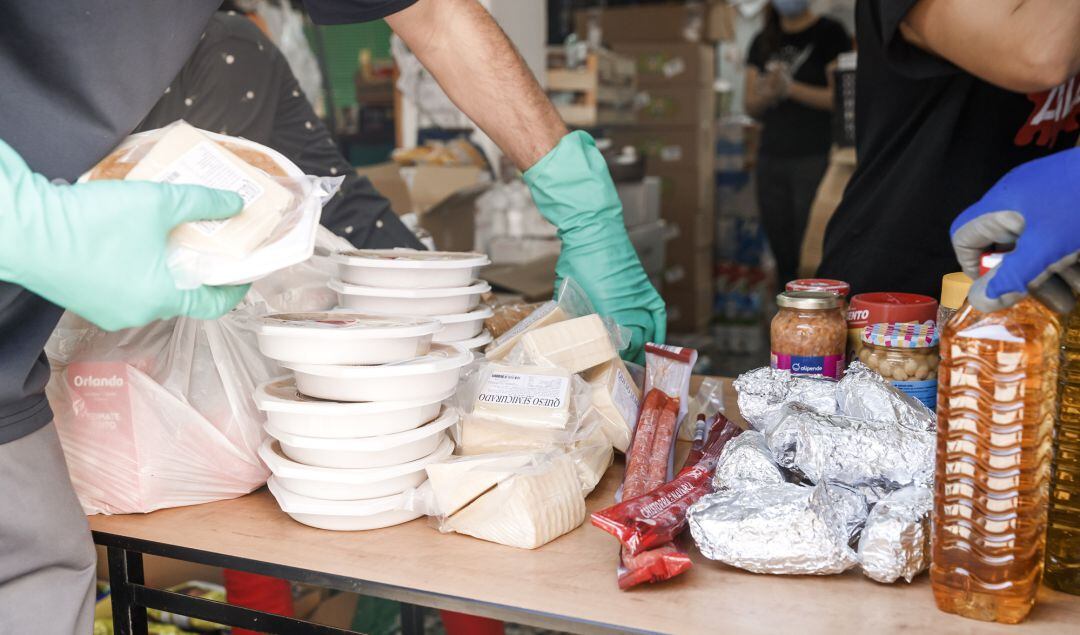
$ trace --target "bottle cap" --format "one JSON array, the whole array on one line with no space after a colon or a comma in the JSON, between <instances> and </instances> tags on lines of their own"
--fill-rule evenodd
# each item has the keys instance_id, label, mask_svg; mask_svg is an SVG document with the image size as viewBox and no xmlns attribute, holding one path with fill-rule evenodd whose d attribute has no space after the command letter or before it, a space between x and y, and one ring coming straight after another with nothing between
<instances>
[{"instance_id":1,"label":"bottle cap","mask_svg":"<svg viewBox=\"0 0 1080 635\"><path fill-rule=\"evenodd\" d=\"M884 347L907 349L935 347L938 343L938 336L936 326L932 321L924 323L880 323L869 325L865 328L862 337L863 342Z\"/></svg>"},{"instance_id":2,"label":"bottle cap","mask_svg":"<svg viewBox=\"0 0 1080 635\"><path fill-rule=\"evenodd\" d=\"M991 270L1001 264L1005 252L990 252L983 254L980 260L980 276L984 275Z\"/></svg>"},{"instance_id":3,"label":"bottle cap","mask_svg":"<svg viewBox=\"0 0 1080 635\"><path fill-rule=\"evenodd\" d=\"M967 275L962 272L956 272L945 275L942 279L941 306L951 309L959 309L962 305L966 298L973 281Z\"/></svg>"},{"instance_id":4,"label":"bottle cap","mask_svg":"<svg viewBox=\"0 0 1080 635\"><path fill-rule=\"evenodd\" d=\"M922 323L936 320L938 304L934 298L917 294L883 292L879 293L867 293L855 295L851 299L847 315L848 329L863 328L868 324L912 322Z\"/></svg>"},{"instance_id":5,"label":"bottle cap","mask_svg":"<svg viewBox=\"0 0 1080 635\"><path fill-rule=\"evenodd\" d=\"M777 305L782 308L792 308L818 310L840 308L843 299L834 293L817 291L784 291L777 296Z\"/></svg>"}]
</instances>

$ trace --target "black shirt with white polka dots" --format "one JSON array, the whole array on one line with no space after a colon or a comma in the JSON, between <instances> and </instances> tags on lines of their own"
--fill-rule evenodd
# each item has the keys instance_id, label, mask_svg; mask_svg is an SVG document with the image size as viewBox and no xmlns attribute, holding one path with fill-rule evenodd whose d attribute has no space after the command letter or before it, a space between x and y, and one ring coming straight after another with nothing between
<instances>
[{"instance_id":1,"label":"black shirt with white polka dots","mask_svg":"<svg viewBox=\"0 0 1080 635\"><path fill-rule=\"evenodd\" d=\"M324 208L322 223L360 248L424 247L392 210L388 201L375 190L367 178L359 176L342 155L322 122L315 114L281 52L253 22L239 15L219 13L212 19L195 51L150 113L139 126L139 130L155 129L181 119L199 128L248 139L268 146L282 153L307 174L323 176L346 176L341 190Z\"/></svg>"}]
</instances>

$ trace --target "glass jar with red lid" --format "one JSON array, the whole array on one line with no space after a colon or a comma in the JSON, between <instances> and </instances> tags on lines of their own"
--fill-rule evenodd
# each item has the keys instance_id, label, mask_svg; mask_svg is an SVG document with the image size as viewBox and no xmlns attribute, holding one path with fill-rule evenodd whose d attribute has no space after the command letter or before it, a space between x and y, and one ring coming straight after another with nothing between
<instances>
[{"instance_id":1,"label":"glass jar with red lid","mask_svg":"<svg viewBox=\"0 0 1080 635\"><path fill-rule=\"evenodd\" d=\"M907 293L879 292L858 294L851 298L847 312L848 344L847 356L849 363L857 359L863 346L862 335L867 325L881 323L936 323L938 303L934 298L923 295Z\"/></svg>"}]
</instances>

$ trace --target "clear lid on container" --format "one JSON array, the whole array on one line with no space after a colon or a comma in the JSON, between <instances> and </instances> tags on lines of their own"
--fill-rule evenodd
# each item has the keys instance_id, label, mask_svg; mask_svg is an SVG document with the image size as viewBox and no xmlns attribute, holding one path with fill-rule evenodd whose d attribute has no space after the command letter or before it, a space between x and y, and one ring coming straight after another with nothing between
<instances>
[{"instance_id":1,"label":"clear lid on container","mask_svg":"<svg viewBox=\"0 0 1080 635\"><path fill-rule=\"evenodd\" d=\"M341 501L316 499L295 493L281 486L275 477L271 476L267 481L268 488L284 512L292 514L308 514L330 516L371 516L382 513L399 510L405 510L408 503L410 491L381 498Z\"/></svg>"},{"instance_id":2,"label":"clear lid on container","mask_svg":"<svg viewBox=\"0 0 1080 635\"><path fill-rule=\"evenodd\" d=\"M466 313L445 315L436 316L432 318L445 325L478 320L485 320L492 317L494 313L493 309L488 306L482 306L474 310Z\"/></svg>"},{"instance_id":3,"label":"clear lid on container","mask_svg":"<svg viewBox=\"0 0 1080 635\"><path fill-rule=\"evenodd\" d=\"M391 378L417 376L457 369L465 366L472 361L472 355L470 351L455 344L433 344L430 352L426 355L408 360L379 365L337 365L303 364L282 362L283 367L312 376L349 379L372 378Z\"/></svg>"},{"instance_id":4,"label":"clear lid on container","mask_svg":"<svg viewBox=\"0 0 1080 635\"><path fill-rule=\"evenodd\" d=\"M368 484L395 478L422 470L428 465L442 462L450 456L454 449L454 442L448 437L444 437L434 452L427 456L400 465L376 468L329 468L302 464L288 459L280 449L279 442L272 438L267 438L259 449L259 457L275 475L283 477L342 484Z\"/></svg>"},{"instance_id":5,"label":"clear lid on container","mask_svg":"<svg viewBox=\"0 0 1080 635\"><path fill-rule=\"evenodd\" d=\"M863 330L862 339L864 343L883 347L905 349L931 348L938 345L938 335L935 323L931 321L923 323L880 323L869 325Z\"/></svg>"},{"instance_id":6,"label":"clear lid on container","mask_svg":"<svg viewBox=\"0 0 1080 635\"><path fill-rule=\"evenodd\" d=\"M787 291L821 291L833 293L846 298L850 293L850 284L839 280L819 278L809 278L790 281L784 286Z\"/></svg>"},{"instance_id":7,"label":"clear lid on container","mask_svg":"<svg viewBox=\"0 0 1080 635\"><path fill-rule=\"evenodd\" d=\"M287 445L305 449L353 452L375 452L387 450L418 441L442 432L459 422L460 417L456 409L444 408L439 417L433 421L411 430L370 437L344 438L320 438L297 435L280 430L271 423L265 424L264 428L269 435Z\"/></svg>"},{"instance_id":8,"label":"clear lid on container","mask_svg":"<svg viewBox=\"0 0 1080 635\"><path fill-rule=\"evenodd\" d=\"M415 400L403 401L368 402L340 402L325 400L305 395L298 391L294 377L290 376L271 380L258 386L254 395L255 402L260 411L329 416L362 416L410 409L444 401L453 396L454 390L432 397Z\"/></svg>"},{"instance_id":9,"label":"clear lid on container","mask_svg":"<svg viewBox=\"0 0 1080 635\"><path fill-rule=\"evenodd\" d=\"M403 248L393 249L351 250L334 253L332 260L348 266L390 269L460 269L486 266L491 262L486 254L474 252L451 252L418 250Z\"/></svg>"},{"instance_id":10,"label":"clear lid on container","mask_svg":"<svg viewBox=\"0 0 1080 635\"><path fill-rule=\"evenodd\" d=\"M350 339L394 339L408 337L416 337L435 333L443 327L437 319L399 316L379 316L361 313L335 310L326 312L280 313L267 315L261 318L261 333L269 335L304 336L323 337L338 337Z\"/></svg>"},{"instance_id":11,"label":"clear lid on container","mask_svg":"<svg viewBox=\"0 0 1080 635\"><path fill-rule=\"evenodd\" d=\"M341 294L358 296L413 299L425 299L454 297L487 293L492 289L486 281L477 281L466 287L444 288L407 289L382 288L348 284L336 279L331 279L328 286L336 292Z\"/></svg>"},{"instance_id":12,"label":"clear lid on container","mask_svg":"<svg viewBox=\"0 0 1080 635\"><path fill-rule=\"evenodd\" d=\"M814 310L824 310L842 307L843 298L835 293L823 291L784 291L776 297L778 307Z\"/></svg>"}]
</instances>

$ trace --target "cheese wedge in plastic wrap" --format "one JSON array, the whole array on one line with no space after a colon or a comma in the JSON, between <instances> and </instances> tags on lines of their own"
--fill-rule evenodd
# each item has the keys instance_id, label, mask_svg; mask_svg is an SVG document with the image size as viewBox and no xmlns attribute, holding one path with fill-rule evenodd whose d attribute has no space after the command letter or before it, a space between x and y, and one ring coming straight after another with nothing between
<instances>
[{"instance_id":1,"label":"cheese wedge in plastic wrap","mask_svg":"<svg viewBox=\"0 0 1080 635\"><path fill-rule=\"evenodd\" d=\"M504 545L526 549L537 548L573 530L585 521L586 508L578 476L570 457L557 453L551 455L533 468L523 468L521 472L505 480L470 504L444 520L441 527L445 531L453 531Z\"/></svg>"},{"instance_id":2,"label":"cheese wedge in plastic wrap","mask_svg":"<svg viewBox=\"0 0 1080 635\"><path fill-rule=\"evenodd\" d=\"M602 430L614 448L625 453L630 445L633 429L639 414L641 402L641 393L622 360L617 357L589 371L584 376L591 389L591 407L600 420Z\"/></svg>"},{"instance_id":3,"label":"cheese wedge in plastic wrap","mask_svg":"<svg viewBox=\"0 0 1080 635\"><path fill-rule=\"evenodd\" d=\"M499 337L486 348L485 355L488 360L498 361L507 357L514 347L525 334L533 330L570 319L569 315L554 301L549 301L542 305Z\"/></svg>"},{"instance_id":4,"label":"cheese wedge in plastic wrap","mask_svg":"<svg viewBox=\"0 0 1080 635\"><path fill-rule=\"evenodd\" d=\"M536 456L532 453L516 453L463 458L426 466L426 471L439 512L443 515L452 515L501 482L513 476L517 470L533 462Z\"/></svg>"},{"instance_id":5,"label":"cheese wedge in plastic wrap","mask_svg":"<svg viewBox=\"0 0 1080 635\"><path fill-rule=\"evenodd\" d=\"M563 368L572 373L580 373L615 358L617 354L605 325L598 314L591 314L543 327L524 334L521 339L521 345L526 358L536 363L547 363Z\"/></svg>"},{"instance_id":6,"label":"cheese wedge in plastic wrap","mask_svg":"<svg viewBox=\"0 0 1080 635\"><path fill-rule=\"evenodd\" d=\"M125 180L140 180L180 184L195 184L236 192L244 201L243 211L233 218L185 223L173 230L171 238L181 245L203 252L242 257L252 252L269 238L281 221L293 198L287 189L194 127L184 122L177 122L167 131L125 176Z\"/></svg>"},{"instance_id":7,"label":"cheese wedge in plastic wrap","mask_svg":"<svg viewBox=\"0 0 1080 635\"><path fill-rule=\"evenodd\" d=\"M479 385L471 412L467 413L462 421L458 452L463 455L541 449L547 448L554 444L568 442L571 424L570 411L572 377L568 371L559 368L489 364L480 370Z\"/></svg>"},{"instance_id":8,"label":"cheese wedge in plastic wrap","mask_svg":"<svg viewBox=\"0 0 1080 635\"><path fill-rule=\"evenodd\" d=\"M593 491L613 461L614 452L610 442L603 430L602 425L595 417L591 417L584 434L567 449L567 453L574 462L575 468L581 484L583 496L587 496Z\"/></svg>"}]
</instances>

